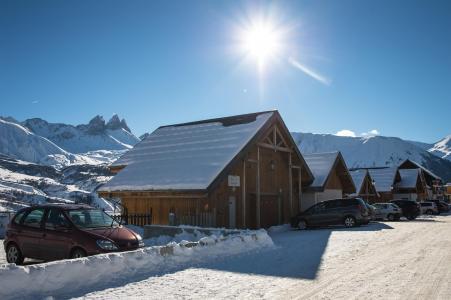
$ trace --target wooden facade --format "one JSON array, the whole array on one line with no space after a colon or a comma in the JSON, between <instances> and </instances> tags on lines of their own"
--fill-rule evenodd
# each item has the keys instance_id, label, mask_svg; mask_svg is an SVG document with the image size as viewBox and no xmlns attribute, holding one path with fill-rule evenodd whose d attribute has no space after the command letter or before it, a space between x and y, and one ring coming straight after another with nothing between
<instances>
[{"instance_id":1,"label":"wooden facade","mask_svg":"<svg viewBox=\"0 0 451 300\"><path fill-rule=\"evenodd\" d=\"M313 177L278 112L274 111L273 115L262 128L242 150L223 170L206 190L180 190L140 191L127 190L115 191L98 191L100 197L120 199L124 207L131 213L152 213L152 224L168 224L170 220L169 214L174 214L179 223L196 223L192 225L234 228L261 228L289 222L290 218L299 212L302 198L302 190L313 181ZM236 183L230 186L229 182L230 176L239 180L239 187Z\"/></svg>"}]
</instances>

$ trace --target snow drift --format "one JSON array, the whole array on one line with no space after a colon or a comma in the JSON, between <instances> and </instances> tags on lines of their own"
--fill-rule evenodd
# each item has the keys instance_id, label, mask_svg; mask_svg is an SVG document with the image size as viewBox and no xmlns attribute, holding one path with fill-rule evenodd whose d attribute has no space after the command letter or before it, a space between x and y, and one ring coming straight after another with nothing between
<instances>
[{"instance_id":1,"label":"snow drift","mask_svg":"<svg viewBox=\"0 0 451 300\"><path fill-rule=\"evenodd\" d=\"M218 238L214 236L201 238L197 247L187 247L188 243L172 244L145 248L134 251L119 253L103 254L80 259L59 261L29 266L18 266L11 264L0 266L0 299L27 298L31 299L42 298L50 296L65 297L75 296L97 288L119 284L129 281L165 273L233 255L273 246L272 240L264 230L244 231L238 235Z\"/></svg>"}]
</instances>

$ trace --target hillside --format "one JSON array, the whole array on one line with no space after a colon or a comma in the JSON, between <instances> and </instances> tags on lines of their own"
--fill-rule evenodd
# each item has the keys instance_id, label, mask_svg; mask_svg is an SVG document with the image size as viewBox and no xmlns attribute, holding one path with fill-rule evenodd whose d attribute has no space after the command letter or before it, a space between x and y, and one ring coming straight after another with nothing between
<instances>
[{"instance_id":1,"label":"hillside","mask_svg":"<svg viewBox=\"0 0 451 300\"><path fill-rule=\"evenodd\" d=\"M300 149L302 153L328 152L333 151L341 151L349 168L366 167L391 166L397 165L404 160L408 158L417 162L429 169L446 180L451 180L451 161L443 159L431 153L423 148L409 141L405 141L399 138L395 137L374 136L368 137L345 137L328 134L296 133L292 133L293 138Z\"/></svg>"}]
</instances>

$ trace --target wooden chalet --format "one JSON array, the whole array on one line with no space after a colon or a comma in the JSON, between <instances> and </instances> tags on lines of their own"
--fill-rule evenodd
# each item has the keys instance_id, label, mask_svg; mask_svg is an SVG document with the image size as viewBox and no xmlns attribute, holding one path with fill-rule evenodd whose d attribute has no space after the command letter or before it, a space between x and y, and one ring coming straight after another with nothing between
<instances>
[{"instance_id":1,"label":"wooden chalet","mask_svg":"<svg viewBox=\"0 0 451 300\"><path fill-rule=\"evenodd\" d=\"M380 168L369 168L367 169L374 183L377 192L379 197L379 201L383 202L387 202L394 199L394 191L397 183L401 181L401 177L397 167L382 167Z\"/></svg>"},{"instance_id":2,"label":"wooden chalet","mask_svg":"<svg viewBox=\"0 0 451 300\"><path fill-rule=\"evenodd\" d=\"M349 195L352 196L359 197L365 200L370 203L374 203L378 202L379 196L377 192L372 178L368 170L364 169L360 169L358 170L354 170L350 172L356 188L356 193Z\"/></svg>"},{"instance_id":3,"label":"wooden chalet","mask_svg":"<svg viewBox=\"0 0 451 300\"><path fill-rule=\"evenodd\" d=\"M418 163L409 159L407 159L399 165L399 169L419 169L426 183L426 187L427 199L439 199L443 198L443 192L442 188L443 184L443 179Z\"/></svg>"},{"instance_id":4,"label":"wooden chalet","mask_svg":"<svg viewBox=\"0 0 451 300\"><path fill-rule=\"evenodd\" d=\"M394 197L396 199L401 199L417 201L426 200L427 198L427 186L421 169L417 168L418 169L399 169L399 172L401 179L395 186Z\"/></svg>"},{"instance_id":5,"label":"wooden chalet","mask_svg":"<svg viewBox=\"0 0 451 300\"><path fill-rule=\"evenodd\" d=\"M110 167L117 174L97 191L101 197L120 199L128 214L152 214L152 224L167 224L172 223L203 226L237 228L260 228L289 222L290 218L299 212L304 189L313 182L314 178L291 136L278 111L261 112L160 127L125 154Z\"/></svg>"},{"instance_id":6,"label":"wooden chalet","mask_svg":"<svg viewBox=\"0 0 451 300\"><path fill-rule=\"evenodd\" d=\"M303 211L317 203L324 200L340 198L350 194L355 193L356 189L350 173L340 152L331 152L327 153L304 154L304 158L314 177L313 183L305 189L301 203L301 210Z\"/></svg>"}]
</instances>

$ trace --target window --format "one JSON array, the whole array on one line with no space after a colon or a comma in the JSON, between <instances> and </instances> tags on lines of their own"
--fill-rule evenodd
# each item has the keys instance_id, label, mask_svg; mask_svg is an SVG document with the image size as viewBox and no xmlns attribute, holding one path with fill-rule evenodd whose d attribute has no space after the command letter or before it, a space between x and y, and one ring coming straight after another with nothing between
<instances>
[{"instance_id":1,"label":"window","mask_svg":"<svg viewBox=\"0 0 451 300\"><path fill-rule=\"evenodd\" d=\"M114 219L101 210L91 209L79 209L73 210L68 211L69 217L72 221L77 227L88 228L111 227L119 225Z\"/></svg>"},{"instance_id":2,"label":"window","mask_svg":"<svg viewBox=\"0 0 451 300\"><path fill-rule=\"evenodd\" d=\"M36 228L40 228L42 219L44 214L45 209L43 208L38 208L40 209L35 209L30 211L25 217L23 220L23 225Z\"/></svg>"},{"instance_id":3,"label":"window","mask_svg":"<svg viewBox=\"0 0 451 300\"><path fill-rule=\"evenodd\" d=\"M342 201L338 200L331 200L333 201L329 201L325 202L325 208L328 209L333 209L339 207L340 207L341 203L340 202Z\"/></svg>"},{"instance_id":4,"label":"window","mask_svg":"<svg viewBox=\"0 0 451 300\"><path fill-rule=\"evenodd\" d=\"M13 221L16 224L20 224L21 220L26 212L27 211L24 211L17 213Z\"/></svg>"},{"instance_id":5,"label":"window","mask_svg":"<svg viewBox=\"0 0 451 300\"><path fill-rule=\"evenodd\" d=\"M70 225L61 210L54 208L53 208L49 210L46 222L45 223L45 227L46 229L55 230L65 228L70 228Z\"/></svg>"},{"instance_id":6,"label":"window","mask_svg":"<svg viewBox=\"0 0 451 300\"><path fill-rule=\"evenodd\" d=\"M356 199L342 199L342 206L345 207L351 206L353 205L357 205L358 203Z\"/></svg>"},{"instance_id":7,"label":"window","mask_svg":"<svg viewBox=\"0 0 451 300\"><path fill-rule=\"evenodd\" d=\"M319 213L324 211L326 207L325 203L320 203L316 205L312 208L312 212L315 213Z\"/></svg>"}]
</instances>

